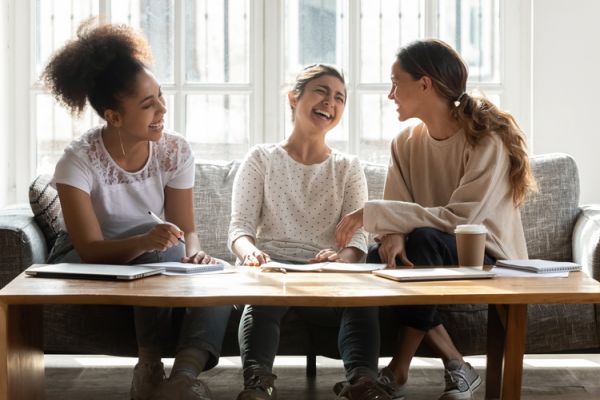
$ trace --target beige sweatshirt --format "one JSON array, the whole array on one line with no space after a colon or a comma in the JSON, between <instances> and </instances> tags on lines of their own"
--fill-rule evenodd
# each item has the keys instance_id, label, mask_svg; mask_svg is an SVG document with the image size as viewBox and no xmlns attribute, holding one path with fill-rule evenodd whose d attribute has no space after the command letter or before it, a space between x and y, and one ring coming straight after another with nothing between
<instances>
[{"instance_id":1,"label":"beige sweatshirt","mask_svg":"<svg viewBox=\"0 0 600 400\"><path fill-rule=\"evenodd\" d=\"M367 201L364 210L364 224L367 231L381 235L393 233L407 234L419 227L431 227L451 234L458 224L484 224L488 230L486 252L497 259L528 258L519 209L513 205L512 192L508 177L510 167L508 153L500 138L493 133L482 139L476 147L470 145L463 130L443 141L433 140L424 124L403 130L392 142L390 163L384 191L384 200Z\"/></svg>"}]
</instances>

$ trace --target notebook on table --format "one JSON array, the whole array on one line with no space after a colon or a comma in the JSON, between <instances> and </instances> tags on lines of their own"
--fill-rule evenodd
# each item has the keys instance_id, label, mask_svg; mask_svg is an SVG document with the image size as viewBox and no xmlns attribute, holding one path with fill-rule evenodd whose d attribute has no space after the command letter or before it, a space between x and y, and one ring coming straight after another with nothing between
<instances>
[{"instance_id":1,"label":"notebook on table","mask_svg":"<svg viewBox=\"0 0 600 400\"><path fill-rule=\"evenodd\" d=\"M499 260L496 262L496 266L500 267L517 269L531 272L540 273L562 272L566 272L575 271L573 272L581 271L582 267L581 265L571 262L553 261L538 259L515 259L511 260Z\"/></svg>"},{"instance_id":2,"label":"notebook on table","mask_svg":"<svg viewBox=\"0 0 600 400\"><path fill-rule=\"evenodd\" d=\"M157 267L129 265L93 264L71 263L60 263L47 265L34 264L24 272L28 275L37 277L54 278L96 279L109 280L133 280L149 276L160 274L164 268Z\"/></svg>"},{"instance_id":3,"label":"notebook on table","mask_svg":"<svg viewBox=\"0 0 600 400\"><path fill-rule=\"evenodd\" d=\"M476 267L458 267L454 268L413 268L375 270L371 273L381 277L398 281L418 281L441 280L465 280L476 279L493 278L496 274Z\"/></svg>"}]
</instances>

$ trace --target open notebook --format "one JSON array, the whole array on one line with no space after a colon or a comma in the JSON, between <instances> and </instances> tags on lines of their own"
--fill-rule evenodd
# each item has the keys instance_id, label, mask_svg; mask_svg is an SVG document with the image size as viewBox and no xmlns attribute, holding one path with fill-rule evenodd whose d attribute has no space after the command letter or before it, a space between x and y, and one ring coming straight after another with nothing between
<instances>
[{"instance_id":1,"label":"open notebook","mask_svg":"<svg viewBox=\"0 0 600 400\"><path fill-rule=\"evenodd\" d=\"M467 280L474 279L491 278L495 276L494 272L485 271L480 268L474 267L459 267L455 268L412 268L373 270L373 274L381 277L398 281L415 281L438 280Z\"/></svg>"},{"instance_id":2,"label":"open notebook","mask_svg":"<svg viewBox=\"0 0 600 400\"><path fill-rule=\"evenodd\" d=\"M330 262L326 262L307 264L293 264L271 261L260 266L260 269L264 271L291 272L334 272L363 273L385 268L385 264L353 263Z\"/></svg>"}]
</instances>

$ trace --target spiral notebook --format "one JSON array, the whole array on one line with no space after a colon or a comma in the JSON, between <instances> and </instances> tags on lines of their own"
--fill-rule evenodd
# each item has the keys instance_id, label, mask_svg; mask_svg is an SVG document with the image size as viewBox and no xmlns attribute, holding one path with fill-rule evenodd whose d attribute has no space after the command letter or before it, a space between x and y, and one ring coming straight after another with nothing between
<instances>
[{"instance_id":1,"label":"spiral notebook","mask_svg":"<svg viewBox=\"0 0 600 400\"><path fill-rule=\"evenodd\" d=\"M576 263L570 262L562 262L537 259L515 259L511 260L499 260L496 262L496 266L500 267L517 269L531 272L540 273L581 271L582 266Z\"/></svg>"}]
</instances>

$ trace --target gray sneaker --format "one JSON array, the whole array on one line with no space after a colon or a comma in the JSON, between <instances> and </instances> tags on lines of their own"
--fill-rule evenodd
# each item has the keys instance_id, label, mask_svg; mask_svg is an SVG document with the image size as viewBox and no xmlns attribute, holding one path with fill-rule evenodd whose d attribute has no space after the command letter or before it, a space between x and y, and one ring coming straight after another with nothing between
<instances>
[{"instance_id":1,"label":"gray sneaker","mask_svg":"<svg viewBox=\"0 0 600 400\"><path fill-rule=\"evenodd\" d=\"M347 384L343 386L336 399L341 400L391 400L391 398L379 384L371 378L365 377L361 377L356 382Z\"/></svg>"},{"instance_id":2,"label":"gray sneaker","mask_svg":"<svg viewBox=\"0 0 600 400\"><path fill-rule=\"evenodd\" d=\"M396 383L393 373L389 367L384 367L379 373L376 381L386 392L392 400L404 400L405 390L404 385Z\"/></svg>"},{"instance_id":3,"label":"gray sneaker","mask_svg":"<svg viewBox=\"0 0 600 400\"><path fill-rule=\"evenodd\" d=\"M244 390L239 393L236 400L277 400L277 392L273 382L277 377L273 374L261 368L252 370L252 372L245 371Z\"/></svg>"},{"instance_id":4,"label":"gray sneaker","mask_svg":"<svg viewBox=\"0 0 600 400\"><path fill-rule=\"evenodd\" d=\"M137 363L134 369L132 382L130 392L130 396L132 400L148 400L165 379L165 375L164 366L162 362L157 363Z\"/></svg>"},{"instance_id":5,"label":"gray sneaker","mask_svg":"<svg viewBox=\"0 0 600 400\"><path fill-rule=\"evenodd\" d=\"M175 376L172 376L167 380L162 383L158 389L150 399L153 400L213 400L212 394L205 383L199 379L183 374L179 374Z\"/></svg>"},{"instance_id":6,"label":"gray sneaker","mask_svg":"<svg viewBox=\"0 0 600 400\"><path fill-rule=\"evenodd\" d=\"M445 371L445 378L446 386L444 392L439 398L438 400L456 400L473 399L473 393L478 389L481 384L481 380L478 374L469 363L456 360L452 360L447 363Z\"/></svg>"}]
</instances>

